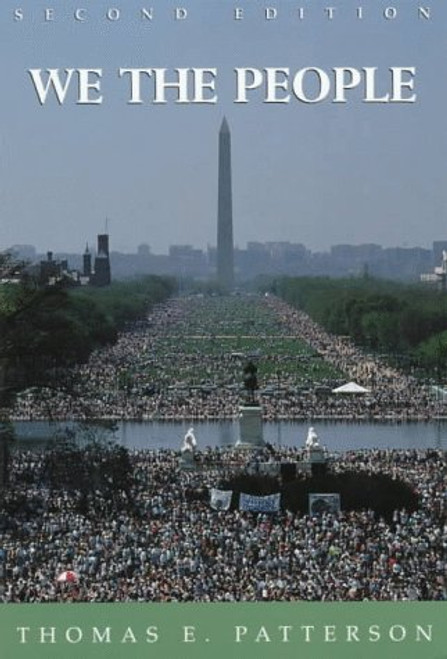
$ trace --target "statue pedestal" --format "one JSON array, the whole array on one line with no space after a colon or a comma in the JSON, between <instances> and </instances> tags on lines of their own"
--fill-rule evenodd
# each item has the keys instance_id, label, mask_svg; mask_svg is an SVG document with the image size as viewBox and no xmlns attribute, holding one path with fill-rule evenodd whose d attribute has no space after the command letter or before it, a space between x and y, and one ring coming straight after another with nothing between
<instances>
[{"instance_id":1,"label":"statue pedestal","mask_svg":"<svg viewBox=\"0 0 447 659\"><path fill-rule=\"evenodd\" d=\"M192 470L196 469L196 465L194 457L194 453L191 451L183 451L180 456L179 465L181 469Z\"/></svg>"},{"instance_id":2,"label":"statue pedestal","mask_svg":"<svg viewBox=\"0 0 447 659\"><path fill-rule=\"evenodd\" d=\"M260 406L241 406L239 409L239 437L236 443L236 448L255 448L264 446L262 422L262 410Z\"/></svg>"},{"instance_id":3,"label":"statue pedestal","mask_svg":"<svg viewBox=\"0 0 447 659\"><path fill-rule=\"evenodd\" d=\"M328 462L326 454L323 448L319 446L316 446L307 448L307 464L310 465L310 469L312 476L324 476L327 471L327 462Z\"/></svg>"},{"instance_id":4,"label":"statue pedestal","mask_svg":"<svg viewBox=\"0 0 447 659\"><path fill-rule=\"evenodd\" d=\"M313 447L307 449L307 459L309 463L314 464L319 464L326 463L326 458L325 453L323 448L319 447Z\"/></svg>"}]
</instances>

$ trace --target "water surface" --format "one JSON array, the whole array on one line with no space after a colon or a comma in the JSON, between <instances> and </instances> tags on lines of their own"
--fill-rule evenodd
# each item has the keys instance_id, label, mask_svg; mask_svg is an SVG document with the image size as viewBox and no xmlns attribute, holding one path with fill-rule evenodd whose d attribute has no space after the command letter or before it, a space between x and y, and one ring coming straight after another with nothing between
<instances>
[{"instance_id":1,"label":"water surface","mask_svg":"<svg viewBox=\"0 0 447 659\"><path fill-rule=\"evenodd\" d=\"M313 425L319 436L320 443L329 449L338 451L360 448L397 448L401 449L416 448L441 448L447 450L447 420L423 422L381 423L334 421L317 421L310 423L305 421L277 422L266 422L263 427L264 439L272 444L287 446L302 446L305 441L309 425ZM188 428L193 426L199 448L207 446L218 446L223 447L235 444L239 436L239 423L235 421L209 422L142 422L127 421L118 423L115 431L109 435L128 448L165 448L178 449ZM65 428L70 427L69 423L37 421L27 422L23 421L14 423L20 446L41 445Z\"/></svg>"}]
</instances>

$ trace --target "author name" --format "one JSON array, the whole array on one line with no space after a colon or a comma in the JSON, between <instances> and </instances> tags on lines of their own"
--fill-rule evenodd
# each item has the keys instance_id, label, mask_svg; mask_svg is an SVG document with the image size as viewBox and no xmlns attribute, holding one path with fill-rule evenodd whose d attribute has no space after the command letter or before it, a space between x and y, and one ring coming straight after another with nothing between
<instances>
[{"instance_id":1,"label":"author name","mask_svg":"<svg viewBox=\"0 0 447 659\"><path fill-rule=\"evenodd\" d=\"M394 644L409 643L417 643L423 646L433 642L434 633L432 624L414 624L410 625L396 624L387 625L373 624L362 626L357 624L349 625L281 624L276 626L260 625L253 626L245 625L232 625L226 630L219 629L219 641L226 640L240 645L272 643L279 644L295 643L302 644L322 643L335 644L376 643L380 641L387 641ZM163 640L163 632L158 625L150 625L143 629L130 626L93 626L89 627L69 626L64 628L53 626L16 626L16 640L20 645L32 644L46 645L67 644L72 645L89 644L101 645L120 644L155 644ZM178 628L171 627L164 632L167 637L180 643L190 644L199 643L212 643L212 635L205 634L202 628L192 625L185 625Z\"/></svg>"}]
</instances>

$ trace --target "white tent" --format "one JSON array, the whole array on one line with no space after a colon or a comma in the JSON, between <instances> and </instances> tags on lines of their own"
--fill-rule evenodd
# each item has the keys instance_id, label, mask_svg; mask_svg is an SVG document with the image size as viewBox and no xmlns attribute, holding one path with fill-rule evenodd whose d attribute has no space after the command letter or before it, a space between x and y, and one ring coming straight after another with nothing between
<instances>
[{"instance_id":1,"label":"white tent","mask_svg":"<svg viewBox=\"0 0 447 659\"><path fill-rule=\"evenodd\" d=\"M350 382L332 390L332 393L351 394L362 394L369 393L370 390L357 384L354 382Z\"/></svg>"}]
</instances>

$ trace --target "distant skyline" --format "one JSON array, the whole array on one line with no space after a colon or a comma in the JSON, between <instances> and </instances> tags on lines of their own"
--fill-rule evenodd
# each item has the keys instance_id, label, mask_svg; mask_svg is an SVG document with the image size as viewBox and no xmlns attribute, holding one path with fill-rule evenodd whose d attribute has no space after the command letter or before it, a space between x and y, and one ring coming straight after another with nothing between
<instances>
[{"instance_id":1,"label":"distant skyline","mask_svg":"<svg viewBox=\"0 0 447 659\"><path fill-rule=\"evenodd\" d=\"M309 246L302 243L296 243L289 241L278 240L266 241L249 241L242 245L234 245L235 251L244 251L248 249L251 243L256 243L267 246L271 245L288 244L292 246L301 245L311 254L326 254L330 253L332 249L341 247L356 248L360 248L368 246L375 246L382 250L397 249L411 250L420 249L435 252L440 251L433 245L436 243L444 243L447 248L447 235L445 239L442 238L433 240L427 246L412 244L414 245L381 245L378 243L338 243L331 245L325 250L312 250ZM156 256L168 256L171 248L186 247L206 253L208 249L217 250L216 241L204 247L190 243L173 243L167 246L166 251L156 251L149 243L141 243L132 247L128 250L121 250L113 246L113 235L110 235L110 253L117 252L124 254L134 255L139 253L139 247L149 248L147 255ZM83 255L86 246L85 243L78 246L67 246L59 250L54 248L50 245L41 250L37 246L30 243L18 243L6 246L4 250L23 249L33 249L37 257L46 256L49 251L56 255L63 254ZM88 245L90 253L95 253L96 249L94 243L94 238Z\"/></svg>"},{"instance_id":2,"label":"distant skyline","mask_svg":"<svg viewBox=\"0 0 447 659\"><path fill-rule=\"evenodd\" d=\"M385 19L377 7L366 7L362 21L355 17L356 0L335 3L336 16L329 20L320 1L308 6L305 21L292 16L290 4L282 0L271 4L279 9L277 20L265 20L260 7L247 0L237 3L245 12L243 21L234 19L229 3L192 0L179 3L188 10L187 20L175 20L165 5L156 4L153 22L140 20L141 3L129 0L121 8L122 17L116 21L103 17L105 9L87 0L89 20L77 22L63 0L53 2L54 20L43 20L44 4L25 7L23 21L12 19L16 3L6 0L0 11L0 53L8 64L2 74L2 102L0 108L0 250L15 244L34 244L40 253L79 251L109 224L111 250L133 253L142 242L150 245L153 253L165 254L171 244L191 244L202 249L216 244L218 131L224 115L229 120L232 136L234 246L242 248L250 241L286 241L303 244L313 252L328 251L332 245L374 243L387 247L425 247L447 236L447 132L445 128L447 81L439 73L437 63L447 61L447 6L439 0L431 3L431 20L418 17L416 4L402 0L392 3L398 9L396 19ZM234 68L288 67L291 73L306 66L328 71L335 67L377 67L377 95L384 94L389 83L389 67L415 67L416 103L365 104L363 85L347 93L348 103L301 103L292 96L288 104L264 102L264 88L249 93L249 103L233 103L236 95ZM142 88L145 103L128 105L129 84L115 73L121 67L216 68L216 104L175 104L169 91L167 104L147 103L152 89L147 80ZM71 90L64 105L51 101L41 107L27 72L28 68L102 68L103 106L78 105Z\"/></svg>"},{"instance_id":3,"label":"distant skyline","mask_svg":"<svg viewBox=\"0 0 447 659\"><path fill-rule=\"evenodd\" d=\"M287 276L368 276L415 281L422 275L432 281L440 265L444 263L443 252L447 247L447 241L433 242L433 249L392 247L384 248L376 244L350 245L334 245L329 252L312 252L303 245L289 242L249 243L246 249L234 250L234 278L239 282L250 280L260 275ZM135 253L111 252L111 267L114 279L147 274L171 275L181 278L205 279L216 278L222 286L228 287L228 280L219 271L219 249L214 247L208 252L190 246L172 245L168 254L151 253L147 245L140 245ZM33 264L40 264L40 279L45 280L49 274L66 271L77 281L80 268L85 276L89 276L94 251L82 254L72 252L37 254L32 246L18 246L15 252L17 257ZM95 274L98 258L95 257ZM109 236L97 236L101 240Z\"/></svg>"}]
</instances>

